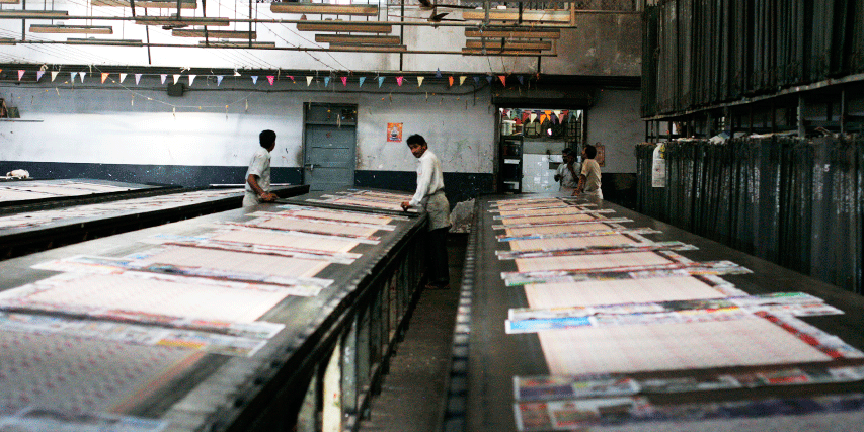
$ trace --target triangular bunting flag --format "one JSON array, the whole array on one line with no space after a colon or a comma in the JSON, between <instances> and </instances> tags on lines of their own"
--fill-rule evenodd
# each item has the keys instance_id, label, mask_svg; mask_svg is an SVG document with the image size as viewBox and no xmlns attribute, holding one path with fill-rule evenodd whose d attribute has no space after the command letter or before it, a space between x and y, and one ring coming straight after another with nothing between
<instances>
[{"instance_id":1,"label":"triangular bunting flag","mask_svg":"<svg viewBox=\"0 0 864 432\"><path fill-rule=\"evenodd\" d=\"M253 84L254 85L258 84L257 83L258 76L251 76L251 77Z\"/></svg>"},{"instance_id":2,"label":"triangular bunting flag","mask_svg":"<svg viewBox=\"0 0 864 432\"><path fill-rule=\"evenodd\" d=\"M107 78L109 74L107 73L101 73L101 83L104 84L104 83Z\"/></svg>"},{"instance_id":3,"label":"triangular bunting flag","mask_svg":"<svg viewBox=\"0 0 864 432\"><path fill-rule=\"evenodd\" d=\"M84 79L87 73L85 72L80 72L79 75L80 78L82 83L84 82Z\"/></svg>"},{"instance_id":4,"label":"triangular bunting flag","mask_svg":"<svg viewBox=\"0 0 864 432\"><path fill-rule=\"evenodd\" d=\"M325 87L329 86L330 78L331 77L325 77L324 80L324 85Z\"/></svg>"},{"instance_id":5,"label":"triangular bunting flag","mask_svg":"<svg viewBox=\"0 0 864 432\"><path fill-rule=\"evenodd\" d=\"M167 76L167 74L161 74L160 76L161 80L161 84L164 84L166 80Z\"/></svg>"},{"instance_id":6,"label":"triangular bunting flag","mask_svg":"<svg viewBox=\"0 0 864 432\"><path fill-rule=\"evenodd\" d=\"M498 77L500 81L502 84L502 86L506 86L505 81L505 76L503 75L499 75Z\"/></svg>"},{"instance_id":7,"label":"triangular bunting flag","mask_svg":"<svg viewBox=\"0 0 864 432\"><path fill-rule=\"evenodd\" d=\"M189 86L191 87L193 83L193 82L197 75L190 75L188 76Z\"/></svg>"},{"instance_id":8,"label":"triangular bunting flag","mask_svg":"<svg viewBox=\"0 0 864 432\"><path fill-rule=\"evenodd\" d=\"M179 79L181 75L179 74L174 74L173 77L173 82L175 85L177 84Z\"/></svg>"},{"instance_id":9,"label":"triangular bunting flag","mask_svg":"<svg viewBox=\"0 0 864 432\"><path fill-rule=\"evenodd\" d=\"M480 77L476 76L474 76L473 79L475 83L475 85L479 85Z\"/></svg>"},{"instance_id":10,"label":"triangular bunting flag","mask_svg":"<svg viewBox=\"0 0 864 432\"><path fill-rule=\"evenodd\" d=\"M520 83L520 85L524 85L524 77L522 75L518 75L520 76L517 76L517 78Z\"/></svg>"},{"instance_id":11,"label":"triangular bunting flag","mask_svg":"<svg viewBox=\"0 0 864 432\"><path fill-rule=\"evenodd\" d=\"M418 76L417 79L418 83L418 87L420 87L423 81L424 77L422 77Z\"/></svg>"},{"instance_id":12,"label":"triangular bunting flag","mask_svg":"<svg viewBox=\"0 0 864 432\"><path fill-rule=\"evenodd\" d=\"M266 76L266 78L269 84L270 85L272 86L274 82L275 77L273 76Z\"/></svg>"},{"instance_id":13,"label":"triangular bunting flag","mask_svg":"<svg viewBox=\"0 0 864 432\"><path fill-rule=\"evenodd\" d=\"M530 115L530 120L533 122L536 118L537 120L537 114L533 112Z\"/></svg>"},{"instance_id":14,"label":"triangular bunting flag","mask_svg":"<svg viewBox=\"0 0 864 432\"><path fill-rule=\"evenodd\" d=\"M341 80L343 84L343 86L347 86L347 77L341 77Z\"/></svg>"},{"instance_id":15,"label":"triangular bunting flag","mask_svg":"<svg viewBox=\"0 0 864 432\"><path fill-rule=\"evenodd\" d=\"M135 74L135 78L136 84L137 86L140 82L140 80L143 74ZM164 80L163 81L164 83Z\"/></svg>"},{"instance_id":16,"label":"triangular bunting flag","mask_svg":"<svg viewBox=\"0 0 864 432\"><path fill-rule=\"evenodd\" d=\"M78 72L71 72L70 74L71 82L74 84L75 79L78 74Z\"/></svg>"},{"instance_id":17,"label":"triangular bunting flag","mask_svg":"<svg viewBox=\"0 0 864 432\"><path fill-rule=\"evenodd\" d=\"M310 86L313 79L313 77L311 76L307 76L306 78L307 82L307 86Z\"/></svg>"},{"instance_id":18,"label":"triangular bunting flag","mask_svg":"<svg viewBox=\"0 0 864 432\"><path fill-rule=\"evenodd\" d=\"M441 78L442 76L440 69L441 68L437 69L437 72L435 76L437 78Z\"/></svg>"},{"instance_id":19,"label":"triangular bunting flag","mask_svg":"<svg viewBox=\"0 0 864 432\"><path fill-rule=\"evenodd\" d=\"M217 77L217 87L220 86L221 86L221 82L223 81L224 77L225 76L219 75Z\"/></svg>"},{"instance_id":20,"label":"triangular bunting flag","mask_svg":"<svg viewBox=\"0 0 864 432\"><path fill-rule=\"evenodd\" d=\"M52 82L55 81L56 78L59 73L60 72L52 71L51 74L51 80Z\"/></svg>"},{"instance_id":21,"label":"triangular bunting flag","mask_svg":"<svg viewBox=\"0 0 864 432\"><path fill-rule=\"evenodd\" d=\"M398 86L401 86L403 81L403 77L401 76L397 77L396 78Z\"/></svg>"},{"instance_id":22,"label":"triangular bunting flag","mask_svg":"<svg viewBox=\"0 0 864 432\"><path fill-rule=\"evenodd\" d=\"M361 88L364 83L366 79L366 77L360 77L359 80L359 85Z\"/></svg>"},{"instance_id":23,"label":"triangular bunting flag","mask_svg":"<svg viewBox=\"0 0 864 432\"><path fill-rule=\"evenodd\" d=\"M23 76L25 72L24 70L19 70L18 73L18 81L20 81Z\"/></svg>"},{"instance_id":24,"label":"triangular bunting flag","mask_svg":"<svg viewBox=\"0 0 864 432\"><path fill-rule=\"evenodd\" d=\"M459 80L460 84L460 86L464 84L464 82L467 78L467 76L460 76Z\"/></svg>"},{"instance_id":25,"label":"triangular bunting flag","mask_svg":"<svg viewBox=\"0 0 864 432\"><path fill-rule=\"evenodd\" d=\"M451 76L449 78L449 86L451 86L451 88L454 84L454 78L455 77Z\"/></svg>"},{"instance_id":26,"label":"triangular bunting flag","mask_svg":"<svg viewBox=\"0 0 864 432\"><path fill-rule=\"evenodd\" d=\"M487 82L491 85L491 83L493 79L493 77L488 75L486 77Z\"/></svg>"},{"instance_id":27,"label":"triangular bunting flag","mask_svg":"<svg viewBox=\"0 0 864 432\"><path fill-rule=\"evenodd\" d=\"M36 80L39 81L44 75L45 72L43 71L37 71L36 74Z\"/></svg>"},{"instance_id":28,"label":"triangular bunting flag","mask_svg":"<svg viewBox=\"0 0 864 432\"><path fill-rule=\"evenodd\" d=\"M296 84L295 77L293 76L288 76L288 78L290 78L292 82L295 82Z\"/></svg>"},{"instance_id":29,"label":"triangular bunting flag","mask_svg":"<svg viewBox=\"0 0 864 432\"><path fill-rule=\"evenodd\" d=\"M128 75L129 74L124 73L120 73L122 74L119 74L120 83L122 84L125 80Z\"/></svg>"},{"instance_id":30,"label":"triangular bunting flag","mask_svg":"<svg viewBox=\"0 0 864 432\"><path fill-rule=\"evenodd\" d=\"M385 79L385 77L381 76L383 77L378 77L379 88L381 87Z\"/></svg>"}]
</instances>

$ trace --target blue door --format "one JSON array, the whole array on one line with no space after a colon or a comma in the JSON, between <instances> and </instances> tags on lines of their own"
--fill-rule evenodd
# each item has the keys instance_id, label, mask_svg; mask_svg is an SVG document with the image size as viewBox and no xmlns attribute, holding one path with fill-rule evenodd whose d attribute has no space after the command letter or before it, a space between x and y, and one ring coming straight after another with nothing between
<instances>
[{"instance_id":1,"label":"blue door","mask_svg":"<svg viewBox=\"0 0 864 432\"><path fill-rule=\"evenodd\" d=\"M317 191L337 190L353 186L354 177L357 119L357 105L311 103L307 103L305 107L304 156L303 184L310 184L310 190Z\"/></svg>"}]
</instances>

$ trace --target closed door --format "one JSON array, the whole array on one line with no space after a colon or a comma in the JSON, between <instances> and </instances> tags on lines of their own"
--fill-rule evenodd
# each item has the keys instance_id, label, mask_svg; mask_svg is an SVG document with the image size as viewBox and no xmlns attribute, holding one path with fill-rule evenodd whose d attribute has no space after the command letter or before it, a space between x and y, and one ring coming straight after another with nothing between
<instances>
[{"instance_id":1,"label":"closed door","mask_svg":"<svg viewBox=\"0 0 864 432\"><path fill-rule=\"evenodd\" d=\"M307 102L305 112L304 153L304 170L303 174L304 184L310 185L310 190L317 191L337 190L353 186L355 159L357 105L317 104Z\"/></svg>"}]
</instances>

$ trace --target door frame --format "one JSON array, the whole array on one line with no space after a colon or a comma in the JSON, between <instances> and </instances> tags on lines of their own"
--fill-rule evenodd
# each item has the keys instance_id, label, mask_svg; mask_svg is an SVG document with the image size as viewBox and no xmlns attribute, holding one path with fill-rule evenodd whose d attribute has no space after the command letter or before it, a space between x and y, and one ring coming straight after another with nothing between
<instances>
[{"instance_id":1,"label":"door frame","mask_svg":"<svg viewBox=\"0 0 864 432\"><path fill-rule=\"evenodd\" d=\"M355 179L357 151L358 140L357 134L359 123L359 113L360 115L359 105L355 103L344 103L318 102L311 101L303 103L303 115L301 144L302 152L302 162L300 167L301 173L301 181L303 185L309 184L306 170L307 152L306 133L307 129L308 113L310 107L315 106L346 107L353 108L357 115L353 126L354 130L354 141L352 157L351 178L349 187L353 187Z\"/></svg>"}]
</instances>

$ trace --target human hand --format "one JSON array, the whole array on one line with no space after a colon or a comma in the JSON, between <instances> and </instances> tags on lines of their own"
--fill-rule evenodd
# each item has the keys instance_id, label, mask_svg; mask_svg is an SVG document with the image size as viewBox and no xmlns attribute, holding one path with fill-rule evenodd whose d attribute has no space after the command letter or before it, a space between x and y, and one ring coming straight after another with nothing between
<instances>
[{"instance_id":1,"label":"human hand","mask_svg":"<svg viewBox=\"0 0 864 432\"><path fill-rule=\"evenodd\" d=\"M407 211L410 206L410 204L408 201L403 201L401 204L402 209L403 207L403 211Z\"/></svg>"},{"instance_id":2,"label":"human hand","mask_svg":"<svg viewBox=\"0 0 864 432\"><path fill-rule=\"evenodd\" d=\"M259 196L262 202L272 202L278 198L278 196L272 193L266 192L265 192Z\"/></svg>"}]
</instances>

